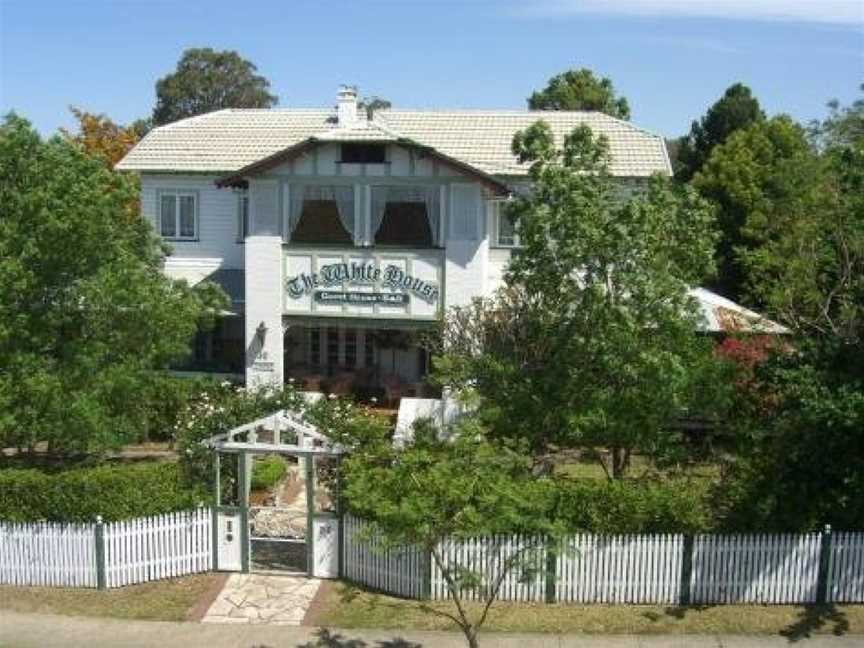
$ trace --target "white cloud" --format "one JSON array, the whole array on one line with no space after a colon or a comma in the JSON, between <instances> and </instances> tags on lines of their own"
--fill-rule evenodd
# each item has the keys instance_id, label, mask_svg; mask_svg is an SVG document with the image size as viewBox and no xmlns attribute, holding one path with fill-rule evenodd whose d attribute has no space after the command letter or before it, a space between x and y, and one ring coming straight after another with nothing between
<instances>
[{"instance_id":1,"label":"white cloud","mask_svg":"<svg viewBox=\"0 0 864 648\"><path fill-rule=\"evenodd\" d=\"M519 13L528 16L552 16L584 14L742 19L757 20L776 20L844 24L864 27L864 0L534 0L519 7Z\"/></svg>"}]
</instances>

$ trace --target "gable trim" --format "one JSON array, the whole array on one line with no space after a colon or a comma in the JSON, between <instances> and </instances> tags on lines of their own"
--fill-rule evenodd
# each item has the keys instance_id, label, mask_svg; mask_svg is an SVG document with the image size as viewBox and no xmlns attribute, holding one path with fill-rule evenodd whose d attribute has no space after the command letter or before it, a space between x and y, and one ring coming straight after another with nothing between
<instances>
[{"instance_id":1,"label":"gable trim","mask_svg":"<svg viewBox=\"0 0 864 648\"><path fill-rule=\"evenodd\" d=\"M220 188L246 186L248 176L258 174L295 159L308 152L317 151L318 146L334 143L329 140L313 136L244 167L237 171L216 180L216 186ZM367 141L365 143L394 144L419 153L420 157L429 157L437 162L477 181L496 195L504 196L509 195L510 189L505 183L467 163L444 154L431 147L406 138L395 139L383 139L379 142Z\"/></svg>"}]
</instances>

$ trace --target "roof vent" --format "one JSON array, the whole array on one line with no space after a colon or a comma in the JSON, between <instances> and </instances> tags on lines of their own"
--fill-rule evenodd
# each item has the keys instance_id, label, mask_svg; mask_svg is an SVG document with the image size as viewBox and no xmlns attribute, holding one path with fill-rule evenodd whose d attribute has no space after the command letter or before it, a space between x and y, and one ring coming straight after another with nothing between
<instances>
[{"instance_id":1,"label":"roof vent","mask_svg":"<svg viewBox=\"0 0 864 648\"><path fill-rule=\"evenodd\" d=\"M338 126L341 128L349 128L354 126L358 123L357 102L357 88L354 86L341 85L337 95L337 114Z\"/></svg>"}]
</instances>

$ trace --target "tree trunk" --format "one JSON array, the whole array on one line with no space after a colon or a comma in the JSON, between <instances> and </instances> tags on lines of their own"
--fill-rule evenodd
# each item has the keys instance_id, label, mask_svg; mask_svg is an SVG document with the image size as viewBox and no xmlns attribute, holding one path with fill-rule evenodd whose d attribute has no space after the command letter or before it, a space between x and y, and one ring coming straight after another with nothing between
<instances>
[{"instance_id":1,"label":"tree trunk","mask_svg":"<svg viewBox=\"0 0 864 648\"><path fill-rule=\"evenodd\" d=\"M463 629L469 648L479 648L480 645L477 636L477 629L472 627L466 628L468 629Z\"/></svg>"},{"instance_id":2,"label":"tree trunk","mask_svg":"<svg viewBox=\"0 0 864 648\"><path fill-rule=\"evenodd\" d=\"M622 479L625 475L630 465L630 451L626 449L618 447L611 448L612 468L612 476L614 480Z\"/></svg>"}]
</instances>

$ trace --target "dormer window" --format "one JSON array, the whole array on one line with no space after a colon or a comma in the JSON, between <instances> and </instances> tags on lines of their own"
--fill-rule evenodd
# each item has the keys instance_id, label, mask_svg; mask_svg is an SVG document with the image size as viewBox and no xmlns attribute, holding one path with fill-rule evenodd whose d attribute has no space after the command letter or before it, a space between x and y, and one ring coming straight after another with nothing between
<instances>
[{"instance_id":1,"label":"dormer window","mask_svg":"<svg viewBox=\"0 0 864 648\"><path fill-rule=\"evenodd\" d=\"M341 163L347 163L380 164L386 163L386 146L383 144L364 144L353 143L349 144L342 144L341 149Z\"/></svg>"}]
</instances>

